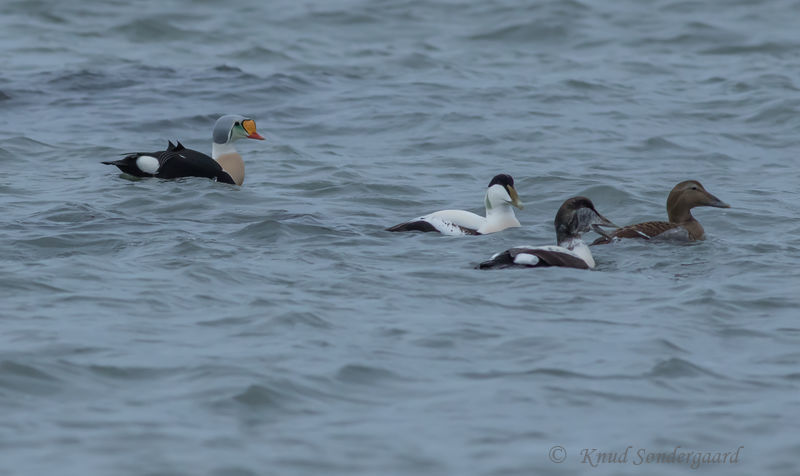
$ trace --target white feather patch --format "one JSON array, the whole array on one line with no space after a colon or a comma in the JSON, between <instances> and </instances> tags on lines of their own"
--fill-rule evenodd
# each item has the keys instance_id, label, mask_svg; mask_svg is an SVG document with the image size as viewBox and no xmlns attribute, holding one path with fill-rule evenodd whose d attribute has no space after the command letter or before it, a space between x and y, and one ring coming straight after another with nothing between
<instances>
[{"instance_id":1,"label":"white feather patch","mask_svg":"<svg viewBox=\"0 0 800 476\"><path fill-rule=\"evenodd\" d=\"M434 213L420 218L417 220L425 221L434 226L438 231L444 235L455 236L462 236L466 234L462 228L457 224L444 218L437 216Z\"/></svg>"},{"instance_id":2,"label":"white feather patch","mask_svg":"<svg viewBox=\"0 0 800 476\"><path fill-rule=\"evenodd\" d=\"M539 263L540 260L536 255L522 253L517 255L514 259L514 263L520 265L527 265L534 266Z\"/></svg>"},{"instance_id":3,"label":"white feather patch","mask_svg":"<svg viewBox=\"0 0 800 476\"><path fill-rule=\"evenodd\" d=\"M159 166L159 162L157 158L150 156L142 155L136 159L136 165L142 172L154 175L158 172Z\"/></svg>"},{"instance_id":4,"label":"white feather patch","mask_svg":"<svg viewBox=\"0 0 800 476\"><path fill-rule=\"evenodd\" d=\"M586 262L590 269L595 267L595 262L588 246L581 240L576 240L572 242L564 242L573 248L571 249L561 246L552 245L538 246L522 246L516 248L528 248L570 255L578 258ZM540 261L538 258L533 255L528 255L521 253L514 260L515 264L530 264L534 265ZM521 259L535 259L534 263L523 263L520 261L520 257L525 257Z\"/></svg>"},{"instance_id":5,"label":"white feather patch","mask_svg":"<svg viewBox=\"0 0 800 476\"><path fill-rule=\"evenodd\" d=\"M486 222L485 218L470 212L461 210L441 210L418 218L418 220L425 221L431 224L441 233L445 235L457 236L461 236L466 234L463 229L477 230Z\"/></svg>"}]
</instances>

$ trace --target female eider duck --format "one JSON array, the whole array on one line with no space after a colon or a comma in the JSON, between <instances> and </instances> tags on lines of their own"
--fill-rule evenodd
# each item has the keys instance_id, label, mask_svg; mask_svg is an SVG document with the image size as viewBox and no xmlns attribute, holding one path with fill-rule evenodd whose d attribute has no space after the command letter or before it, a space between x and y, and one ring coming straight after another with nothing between
<instances>
[{"instance_id":1,"label":"female eider duck","mask_svg":"<svg viewBox=\"0 0 800 476\"><path fill-rule=\"evenodd\" d=\"M393 232L411 231L434 232L453 236L466 235L478 235L498 232L507 228L521 226L511 207L524 208L514 187L514 180L510 175L501 174L495 176L489 184L485 197L486 217L482 217L474 213L462 210L445 210L434 212L411 221L399 224L385 230Z\"/></svg>"},{"instance_id":2,"label":"female eider duck","mask_svg":"<svg viewBox=\"0 0 800 476\"><path fill-rule=\"evenodd\" d=\"M117 161L101 162L104 164L117 166L122 172L139 177L154 177L168 179L193 176L211 178L224 183L240 185L244 182L244 161L234 147L233 142L241 138L264 140L262 136L256 132L255 120L237 115L224 115L216 121L213 131L212 157L191 149L186 149L179 141L176 146L170 141L166 150L152 153L132 153Z\"/></svg>"},{"instance_id":3,"label":"female eider duck","mask_svg":"<svg viewBox=\"0 0 800 476\"><path fill-rule=\"evenodd\" d=\"M595 262L589 248L581 238L581 234L591 229L605 236L605 231L601 230L600 226L618 227L596 211L592 201L585 197L578 196L567 199L561 206L558 211L554 222L557 236L557 246L516 247L493 255L490 260L480 263L477 268L482 269L518 267L549 267L553 266L586 269L595 268Z\"/></svg>"},{"instance_id":4,"label":"female eider duck","mask_svg":"<svg viewBox=\"0 0 800 476\"><path fill-rule=\"evenodd\" d=\"M669 194L667 201L668 221L650 221L623 227L594 241L591 245L606 244L611 242L615 239L630 238L650 239L654 238L681 241L690 241L703 240L705 236L703 226L691 215L691 209L700 206L707 206L721 208L730 208L730 206L707 191L697 180L687 180L676 185Z\"/></svg>"}]
</instances>

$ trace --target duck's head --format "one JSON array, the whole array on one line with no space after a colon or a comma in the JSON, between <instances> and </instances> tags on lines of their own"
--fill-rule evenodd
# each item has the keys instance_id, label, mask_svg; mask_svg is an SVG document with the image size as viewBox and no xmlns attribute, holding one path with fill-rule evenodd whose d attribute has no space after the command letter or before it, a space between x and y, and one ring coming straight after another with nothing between
<instances>
[{"instance_id":1,"label":"duck's head","mask_svg":"<svg viewBox=\"0 0 800 476\"><path fill-rule=\"evenodd\" d=\"M509 174L499 174L494 177L489 184L486 195L485 201L485 205L487 212L497 207L504 206L513 206L522 209L523 205L514 187L514 180Z\"/></svg>"},{"instance_id":2,"label":"duck's head","mask_svg":"<svg viewBox=\"0 0 800 476\"><path fill-rule=\"evenodd\" d=\"M605 236L607 234L599 227L603 226L620 228L603 216L596 210L590 199L581 196L577 196L568 199L562 204L558 211L554 223L556 229L558 244L572 238L580 238L581 233L586 232L592 229L598 233Z\"/></svg>"},{"instance_id":3,"label":"duck's head","mask_svg":"<svg viewBox=\"0 0 800 476\"><path fill-rule=\"evenodd\" d=\"M704 188L697 180L688 180L680 183L675 186L670 193L667 200L667 210L671 222L679 222L682 218L686 218L690 209L699 206L707 206L721 208L730 208L730 205L722 201L704 189Z\"/></svg>"},{"instance_id":4,"label":"duck's head","mask_svg":"<svg viewBox=\"0 0 800 476\"><path fill-rule=\"evenodd\" d=\"M257 133L255 121L244 116L236 115L224 115L216 121L213 131L213 142L219 144L226 144L242 138L264 140L264 137Z\"/></svg>"}]
</instances>

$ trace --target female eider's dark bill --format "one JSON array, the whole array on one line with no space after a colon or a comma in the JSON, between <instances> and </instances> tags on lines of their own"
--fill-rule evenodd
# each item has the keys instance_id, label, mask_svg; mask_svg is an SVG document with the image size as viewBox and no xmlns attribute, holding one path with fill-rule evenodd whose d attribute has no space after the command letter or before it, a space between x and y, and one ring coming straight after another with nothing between
<instances>
[{"instance_id":1,"label":"female eider's dark bill","mask_svg":"<svg viewBox=\"0 0 800 476\"><path fill-rule=\"evenodd\" d=\"M244 161L234 147L233 142L241 138L265 140L256 130L256 125L254 120L238 115L224 115L216 121L213 131L212 157L197 151L185 148L179 141L176 146L169 142L166 150L149 153L142 152L129 154L122 159L115 161L101 162L104 164L117 166L122 172L139 177L155 177L167 179L183 177L204 177L214 179L220 182L241 185L244 180Z\"/></svg>"},{"instance_id":2,"label":"female eider's dark bill","mask_svg":"<svg viewBox=\"0 0 800 476\"><path fill-rule=\"evenodd\" d=\"M730 206L705 190L699 182L694 180L689 180L677 184L670 193L667 200L668 221L650 221L623 227L606 236L601 237L594 241L591 245L605 244L624 238L652 239L654 238L681 241L688 241L703 240L705 236L703 226L691 215L691 208L702 206L722 208L730 208Z\"/></svg>"},{"instance_id":3,"label":"female eider's dark bill","mask_svg":"<svg viewBox=\"0 0 800 476\"><path fill-rule=\"evenodd\" d=\"M604 226L617 228L614 224L597 212L592 202L587 198L578 196L567 199L559 209L554 222L557 236L558 247L553 245L531 247L525 246L513 248L493 255L491 259L478 265L479 269L505 268L512 267L549 267L553 266L586 269L595 268L595 263L593 257L588 247L581 238L581 233L592 230L603 235L607 234L599 227Z\"/></svg>"},{"instance_id":4,"label":"female eider's dark bill","mask_svg":"<svg viewBox=\"0 0 800 476\"><path fill-rule=\"evenodd\" d=\"M399 232L410 231L437 232L447 235L477 235L497 232L507 228L520 226L512 207L524 208L514 187L514 180L510 175L501 174L495 176L490 182L485 197L486 216L482 217L474 213L462 210L445 210L434 212L416 219L387 228L386 231Z\"/></svg>"}]
</instances>

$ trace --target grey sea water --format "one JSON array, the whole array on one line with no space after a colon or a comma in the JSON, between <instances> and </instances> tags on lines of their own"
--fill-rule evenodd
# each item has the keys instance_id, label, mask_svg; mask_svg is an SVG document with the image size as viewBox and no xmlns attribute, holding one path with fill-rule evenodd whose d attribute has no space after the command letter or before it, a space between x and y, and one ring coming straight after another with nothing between
<instances>
[{"instance_id":1,"label":"grey sea water","mask_svg":"<svg viewBox=\"0 0 800 476\"><path fill-rule=\"evenodd\" d=\"M81 475L442 474L510 475L637 474L797 475L800 470L799 184L800 180L800 1L498 1L93 1L5 0L0 5L0 473ZM709 239L690 245L633 242L594 248L597 270L474 270L475 264L512 245L554 243L553 216L565 197L586 194L604 215L621 224L665 217L665 199L673 184L693 177L733 208L695 210ZM102 162L132 151L159 150L171 139L210 153L211 127L219 114L250 114L268 141L238 143L248 171L241 189L200 179L130 180ZM526 208L517 214L523 227L488 236L461 238L384 232L383 228L437 209L458 208L481 212L484 188L495 173L512 173ZM644 462L640 455L675 452L739 453L735 463ZM599 461L598 452L618 453L617 463Z\"/></svg>"}]
</instances>

